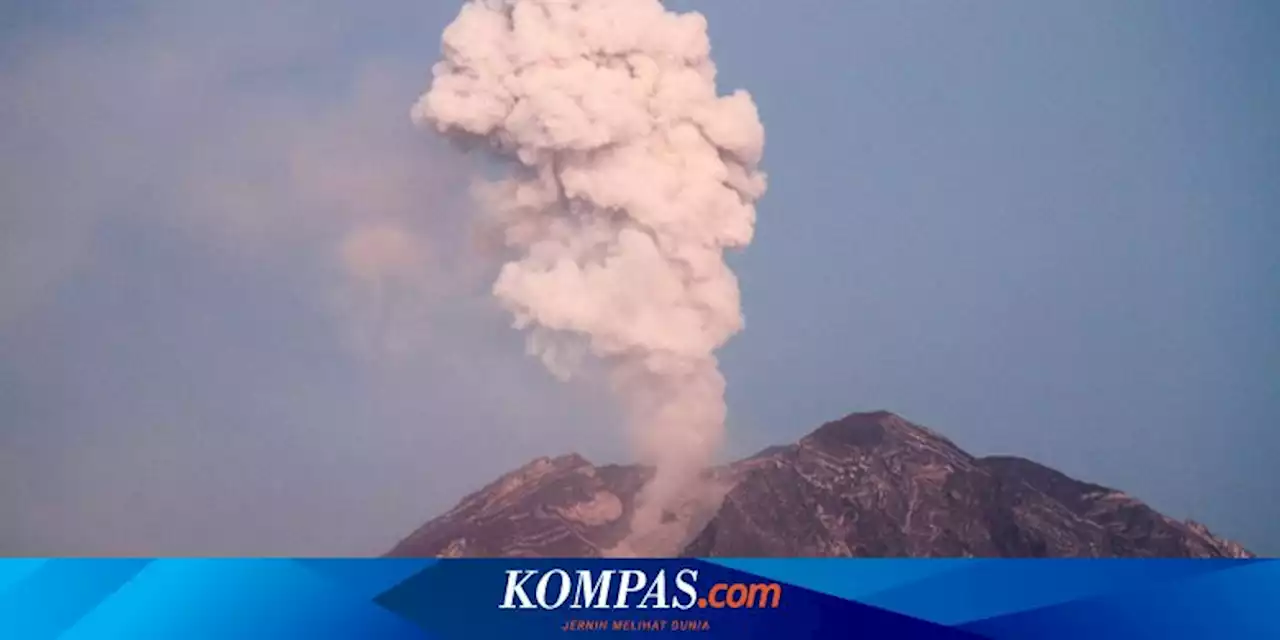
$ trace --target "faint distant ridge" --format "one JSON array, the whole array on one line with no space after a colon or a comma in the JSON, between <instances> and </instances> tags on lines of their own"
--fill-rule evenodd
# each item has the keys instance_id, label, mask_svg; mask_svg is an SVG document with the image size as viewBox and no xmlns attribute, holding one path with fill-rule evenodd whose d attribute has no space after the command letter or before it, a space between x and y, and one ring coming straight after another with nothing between
<instances>
[{"instance_id":1,"label":"faint distant ridge","mask_svg":"<svg viewBox=\"0 0 1280 640\"><path fill-rule=\"evenodd\" d=\"M1201 524L1172 519L1118 490L1077 480L1030 460L1009 456L973 457L939 434L887 411L852 414L825 424L794 444L771 447L753 456L706 472L704 484L691 488L681 507L669 513L661 530L646 534L640 545L621 548L640 487L652 474L648 468L623 465L595 466L577 454L534 460L463 499L456 507L422 526L389 552L393 556L599 557L612 555L778 557L1148 557L1245 558L1253 555L1237 543L1214 536Z\"/></svg>"}]
</instances>

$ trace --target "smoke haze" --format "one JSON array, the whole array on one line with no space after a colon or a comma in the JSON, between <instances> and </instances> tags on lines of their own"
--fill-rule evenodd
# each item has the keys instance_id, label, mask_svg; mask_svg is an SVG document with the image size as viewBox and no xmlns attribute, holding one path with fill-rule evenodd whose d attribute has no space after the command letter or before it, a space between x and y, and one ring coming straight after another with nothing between
<instances>
[{"instance_id":1,"label":"smoke haze","mask_svg":"<svg viewBox=\"0 0 1280 640\"><path fill-rule=\"evenodd\" d=\"M435 2L389 3L381 14L340 1L291 0L270 5L236 0L224 3L146 2L74 5L75 28L34 26L0 43L0 189L5 199L0 225L0 514L0 554L376 554L485 478L576 442L599 457L621 457L591 426L612 419L612 411L580 388L558 385L527 359L486 290L495 266L466 243L470 212L466 170L437 142L416 133L404 114L421 82L422 24L445 24Z\"/></svg>"}]
</instances>

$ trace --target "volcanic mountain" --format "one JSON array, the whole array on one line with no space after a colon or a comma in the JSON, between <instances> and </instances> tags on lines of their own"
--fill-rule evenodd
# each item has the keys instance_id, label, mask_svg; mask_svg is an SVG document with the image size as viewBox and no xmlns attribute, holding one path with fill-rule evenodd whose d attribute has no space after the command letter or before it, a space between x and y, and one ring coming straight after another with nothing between
<instances>
[{"instance_id":1,"label":"volcanic mountain","mask_svg":"<svg viewBox=\"0 0 1280 640\"><path fill-rule=\"evenodd\" d=\"M662 529L631 537L628 525L637 494L652 472L647 467L614 465L596 466L576 454L535 460L463 499L455 508L419 528L391 551L389 556L590 557L629 555L716 557L1251 557L1239 544L1213 536L1204 526L1167 517L1121 491L1077 480L1037 463L1017 457L973 457L939 434L887 412L856 413L826 424L794 444L774 447L746 459L708 471L679 507L666 514Z\"/></svg>"}]
</instances>

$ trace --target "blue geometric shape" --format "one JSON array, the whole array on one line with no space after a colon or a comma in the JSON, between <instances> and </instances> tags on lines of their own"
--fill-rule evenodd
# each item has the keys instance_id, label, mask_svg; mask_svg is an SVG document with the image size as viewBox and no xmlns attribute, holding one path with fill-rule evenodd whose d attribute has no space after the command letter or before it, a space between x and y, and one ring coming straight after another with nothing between
<instances>
[{"instance_id":1,"label":"blue geometric shape","mask_svg":"<svg viewBox=\"0 0 1280 640\"><path fill-rule=\"evenodd\" d=\"M4 598L4 592L14 585L24 580L49 560L41 558L2 558L0 562L0 603Z\"/></svg>"},{"instance_id":2,"label":"blue geometric shape","mask_svg":"<svg viewBox=\"0 0 1280 640\"><path fill-rule=\"evenodd\" d=\"M1184 580L1036 609L974 622L961 627L998 640L1033 637L1048 640L1083 638L1106 640L1110 638L1159 638L1163 640L1208 640L1244 638L1280 638L1280 619L1275 608L1280 601L1280 562L1274 561L1241 562L1235 567L1193 576Z\"/></svg>"},{"instance_id":3,"label":"blue geometric shape","mask_svg":"<svg viewBox=\"0 0 1280 640\"><path fill-rule=\"evenodd\" d=\"M438 562L436 559L408 559L389 558L376 560L364 559L302 559L295 562L334 581L334 583L349 589L360 598L371 599L393 587L409 577Z\"/></svg>"},{"instance_id":4,"label":"blue geometric shape","mask_svg":"<svg viewBox=\"0 0 1280 640\"><path fill-rule=\"evenodd\" d=\"M681 570L698 570L697 582L704 590L714 583L760 583L759 577L722 566L695 560L511 560L444 560L407 580L376 599L380 604L446 639L495 638L564 638L563 624L573 619L659 621L678 619L704 620L710 625L710 637L733 638L737 640L824 637L866 637L974 640L978 635L797 587L785 585L778 608L746 609L693 608L686 611L630 608L602 610L562 608L553 610L522 610L500 609L507 571L532 569L542 571L561 569L572 575L579 570L640 570L653 577L661 570L671 577Z\"/></svg>"},{"instance_id":5,"label":"blue geometric shape","mask_svg":"<svg viewBox=\"0 0 1280 640\"><path fill-rule=\"evenodd\" d=\"M1162 582L1239 566L1239 561L1160 559L1156 560L1012 559L993 559L971 561L962 568L894 589L864 596L860 600L868 604L942 624L955 625L971 621L1099 595L1118 590L1149 589Z\"/></svg>"},{"instance_id":6,"label":"blue geometric shape","mask_svg":"<svg viewBox=\"0 0 1280 640\"><path fill-rule=\"evenodd\" d=\"M605 621L705 620L711 629L701 637L758 638L849 637L940 638L960 640L1022 638L1156 639L1280 637L1280 560L844 560L832 559L714 560L386 560L190 559L158 560L29 560L0 561L0 639L176 638L198 640L217 638L540 638L563 637L562 624L571 619ZM784 587L777 608L606 609L500 610L508 570L567 570L639 570L650 576L691 571L702 596L712 584L778 582ZM811 589L812 584L829 591L863 594L859 602ZM938 622L969 621L956 627Z\"/></svg>"},{"instance_id":7,"label":"blue geometric shape","mask_svg":"<svg viewBox=\"0 0 1280 640\"><path fill-rule=\"evenodd\" d=\"M0 597L0 638L20 638L24 640L37 640L56 637L142 571L150 561L143 559L57 559L42 563L20 581L12 585Z\"/></svg>"},{"instance_id":8,"label":"blue geometric shape","mask_svg":"<svg viewBox=\"0 0 1280 640\"><path fill-rule=\"evenodd\" d=\"M67 632L67 640L96 640L100 638L179 638L186 640L237 638L427 638L421 630L390 612L348 592L290 560L174 559L158 560Z\"/></svg>"}]
</instances>

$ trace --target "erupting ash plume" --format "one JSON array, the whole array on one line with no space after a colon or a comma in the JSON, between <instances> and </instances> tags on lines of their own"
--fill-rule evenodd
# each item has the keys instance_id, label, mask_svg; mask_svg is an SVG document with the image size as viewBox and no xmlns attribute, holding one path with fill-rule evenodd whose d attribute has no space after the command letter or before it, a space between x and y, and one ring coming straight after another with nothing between
<instances>
[{"instance_id":1,"label":"erupting ash plume","mask_svg":"<svg viewBox=\"0 0 1280 640\"><path fill-rule=\"evenodd\" d=\"M725 420L724 383L714 352L743 326L737 281L724 262L724 250L749 244L755 219L754 202L765 192L765 178L758 168L765 135L754 103L745 91L718 97L704 16L668 12L658 0L470 0L443 34L443 60L434 66L432 86L412 109L414 121L463 140L486 142L511 168L510 177L484 187L482 197L514 258L503 266L492 292L515 317L515 327L529 330L529 347L557 376L572 376L578 357L588 352L607 364L611 382L625 408L637 456L657 470L633 522L633 530L646 528L709 464L722 439Z\"/></svg>"}]
</instances>

